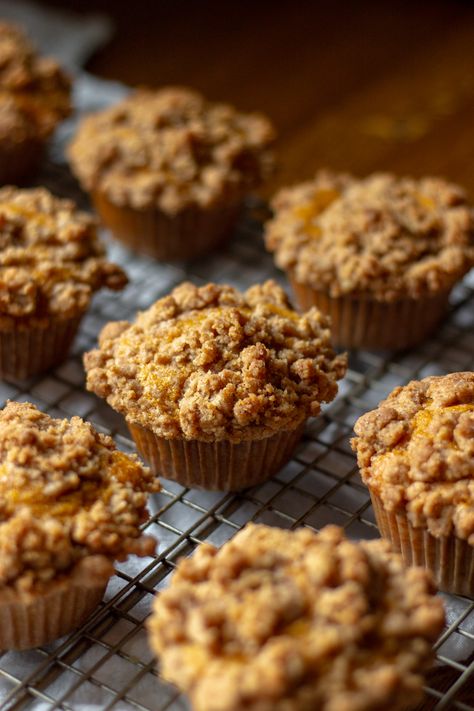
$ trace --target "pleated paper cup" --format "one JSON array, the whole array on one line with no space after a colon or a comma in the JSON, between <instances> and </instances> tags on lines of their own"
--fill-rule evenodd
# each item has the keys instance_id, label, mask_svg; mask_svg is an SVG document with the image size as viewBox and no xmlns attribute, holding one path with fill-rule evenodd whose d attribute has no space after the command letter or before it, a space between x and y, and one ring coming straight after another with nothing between
<instances>
[{"instance_id":1,"label":"pleated paper cup","mask_svg":"<svg viewBox=\"0 0 474 711\"><path fill-rule=\"evenodd\" d=\"M468 542L453 535L445 537L435 537L427 529L414 527L409 520L405 512L388 512L385 508L379 495L373 491L370 492L377 523L382 537L390 541L395 550L401 553L406 566L421 566L430 570L433 574L435 582L439 590L447 593L463 595L470 598L474 597L474 559L473 548Z\"/></svg>"},{"instance_id":2,"label":"pleated paper cup","mask_svg":"<svg viewBox=\"0 0 474 711\"><path fill-rule=\"evenodd\" d=\"M128 423L130 431L140 454L156 474L175 481L186 487L220 491L236 491L256 485L271 478L289 459L303 432L305 422L303 420L293 429L283 430L273 435L258 439L250 439L236 443L225 440L206 442L194 440L160 438L151 431L136 424Z\"/></svg>"},{"instance_id":3,"label":"pleated paper cup","mask_svg":"<svg viewBox=\"0 0 474 711\"><path fill-rule=\"evenodd\" d=\"M64 319L56 318L47 318L41 321L26 323L15 323L5 326L0 324L0 376L23 380L48 370L58 365L66 359L82 319L82 315Z\"/></svg>"},{"instance_id":4,"label":"pleated paper cup","mask_svg":"<svg viewBox=\"0 0 474 711\"><path fill-rule=\"evenodd\" d=\"M0 650L25 650L49 643L73 631L86 621L102 600L108 581L113 571L113 566L107 561L101 564L102 573L97 575L86 566L78 565L71 574L57 582L53 582L44 592L19 592L13 589L0 590Z\"/></svg>"},{"instance_id":5,"label":"pleated paper cup","mask_svg":"<svg viewBox=\"0 0 474 711\"><path fill-rule=\"evenodd\" d=\"M207 208L192 206L184 208L175 215L170 215L157 208L137 209L125 206L118 206L111 202L102 192L93 191L91 195L95 207L102 221L111 231L117 239L133 250L163 261L190 260L210 251L227 238L238 217L241 208L242 198L232 198Z\"/></svg>"},{"instance_id":6,"label":"pleated paper cup","mask_svg":"<svg viewBox=\"0 0 474 711\"><path fill-rule=\"evenodd\" d=\"M372 349L403 350L422 342L432 334L447 312L450 291L445 291L435 296L424 296L417 299L407 298L385 303L372 298L355 298L350 296L332 297L325 292L316 290L298 282L290 275L290 283L300 308L307 310L313 305L330 317L332 340L334 347L351 349L355 348Z\"/></svg>"},{"instance_id":7,"label":"pleated paper cup","mask_svg":"<svg viewBox=\"0 0 474 711\"><path fill-rule=\"evenodd\" d=\"M13 141L3 141L0 145L0 185L12 184L16 185L20 185L24 183L36 173L38 169L45 150L45 141L38 139L30 139L16 143Z\"/></svg>"}]
</instances>

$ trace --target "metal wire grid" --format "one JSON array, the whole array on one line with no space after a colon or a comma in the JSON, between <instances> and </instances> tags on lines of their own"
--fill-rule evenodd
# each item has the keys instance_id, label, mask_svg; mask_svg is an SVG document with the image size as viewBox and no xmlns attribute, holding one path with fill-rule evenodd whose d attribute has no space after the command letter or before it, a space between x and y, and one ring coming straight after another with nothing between
<instances>
[{"instance_id":1,"label":"metal wire grid","mask_svg":"<svg viewBox=\"0 0 474 711\"><path fill-rule=\"evenodd\" d=\"M133 558L117 567L117 575L111 580L104 601L81 629L55 644L26 653L7 652L0 655L0 709L62 709L78 711L85 709L114 709L122 711L183 711L189 708L184 698L160 679L146 640L145 622L153 595L165 586L178 558L191 553L202 540L221 545L250 520L290 528L302 525L317 529L330 522L344 526L350 538L372 538L378 536L367 490L361 483L349 442L355 418L375 405L397 385L417 377L472 368L474 348L474 278L469 279L454 292L452 315L434 339L413 351L390 358L387 354L351 353L349 373L341 385L339 397L318 418L309 422L303 440L292 459L270 482L234 495L190 490L168 481L150 503L151 520L143 527L160 541L157 556L145 559ZM106 293L97 296L91 313L85 319L72 356L54 372L26 383L1 382L0 399L30 400L54 416L80 415L89 419L102 431L112 434L122 450L134 450L123 421L109 407L83 389L82 352L94 346L99 329L110 319L132 318L137 309L144 308L185 278L200 284L210 280L232 283L241 289L269 277L283 279L274 270L271 258L263 251L259 223L253 212L246 216L228 250L188 267L164 265L134 255L114 244L110 245L111 258L125 265L132 282L121 295ZM461 597L445 596L449 624L437 644L437 666L429 678L424 709L474 711L474 603Z\"/></svg>"}]
</instances>

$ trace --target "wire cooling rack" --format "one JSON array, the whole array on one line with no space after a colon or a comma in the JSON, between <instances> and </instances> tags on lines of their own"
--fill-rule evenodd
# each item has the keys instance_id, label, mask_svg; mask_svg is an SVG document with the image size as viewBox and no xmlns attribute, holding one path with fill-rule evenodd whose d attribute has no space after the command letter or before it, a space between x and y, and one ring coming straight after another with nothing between
<instances>
[{"instance_id":1,"label":"wire cooling rack","mask_svg":"<svg viewBox=\"0 0 474 711\"><path fill-rule=\"evenodd\" d=\"M473 368L474 340L474 272L454 291L451 315L437 334L418 349L391 357L384 353L351 352L348 371L336 400L306 426L305 436L290 461L271 481L237 494L225 494L186 489L171 481L163 481L163 491L152 497L149 522L143 528L160 541L155 558L135 559L117 565L117 575L110 581L104 601L82 628L52 645L28 652L0 654L0 709L52 710L183 711L189 708L184 698L161 679L146 640L145 623L154 594L165 586L179 557L189 555L202 540L220 546L250 520L288 528L308 526L316 530L328 523L340 524L353 539L379 537L367 491L360 479L349 443L354 422L360 414L376 406L394 387L415 378ZM262 244L258 205L250 205L229 247L222 252L184 267L165 265L135 255L110 242L110 258L124 265L132 281L121 294L101 292L83 323L71 357L55 371L26 383L0 382L0 399L30 400L55 417L79 415L92 421L100 430L113 435L121 450L134 450L123 420L99 399L85 391L81 354L95 345L98 332L107 320L129 319L186 278L200 285L210 280L229 283L242 289L270 277L285 283ZM436 645L437 663L428 680L426 701L419 709L474 711L474 603L462 597L444 596L447 610L447 627ZM63 168L51 166L41 181L79 199L74 183Z\"/></svg>"}]
</instances>

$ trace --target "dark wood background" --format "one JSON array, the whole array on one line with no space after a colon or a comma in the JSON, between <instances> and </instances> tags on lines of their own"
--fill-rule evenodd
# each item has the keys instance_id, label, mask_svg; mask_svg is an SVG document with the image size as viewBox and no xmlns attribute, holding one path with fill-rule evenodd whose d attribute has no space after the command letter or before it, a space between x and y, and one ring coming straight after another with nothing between
<instances>
[{"instance_id":1,"label":"dark wood background","mask_svg":"<svg viewBox=\"0 0 474 711\"><path fill-rule=\"evenodd\" d=\"M52 0L48 2L79 11L105 11L113 17L117 29L113 40L89 62L89 71L133 85L158 86L171 83L188 84L203 91L209 98L228 101L245 110L258 109L270 115L278 130L279 170L270 188L310 177L320 166L351 170L360 175L376 170L390 170L405 174L440 173L465 185L474 196L474 3L451 0L360 0L356 2L313 2L293 0L196 0L152 0L148 2L92 0L77 0L67 3Z\"/></svg>"}]
</instances>

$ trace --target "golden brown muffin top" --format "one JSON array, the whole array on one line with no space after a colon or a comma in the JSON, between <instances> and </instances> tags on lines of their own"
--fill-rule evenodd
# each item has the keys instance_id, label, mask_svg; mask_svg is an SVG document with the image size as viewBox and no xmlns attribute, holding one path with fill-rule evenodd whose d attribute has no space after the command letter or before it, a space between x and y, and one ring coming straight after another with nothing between
<instances>
[{"instance_id":1,"label":"golden brown muffin top","mask_svg":"<svg viewBox=\"0 0 474 711\"><path fill-rule=\"evenodd\" d=\"M39 56L21 29L6 22L0 22L0 136L2 140L19 142L31 138L43 139L48 137L58 122L69 115L71 109L70 102L70 80L53 59Z\"/></svg>"},{"instance_id":2,"label":"golden brown muffin top","mask_svg":"<svg viewBox=\"0 0 474 711\"><path fill-rule=\"evenodd\" d=\"M274 131L269 121L261 114L237 112L231 105L210 102L197 92L185 88L170 87L155 91L138 91L115 106L84 119L69 149L70 164L86 190L100 190L115 204L139 208L158 207L171 215L190 205L211 206L223 200L241 198L245 191L254 187L265 178L272 166L272 155L269 149L274 139Z\"/></svg>"},{"instance_id":3,"label":"golden brown muffin top","mask_svg":"<svg viewBox=\"0 0 474 711\"><path fill-rule=\"evenodd\" d=\"M0 413L0 590L14 587L21 591L46 585L69 571L84 558L93 563L89 568L102 568L110 574L111 560L123 560L130 554L147 555L154 551L155 544L152 538L141 535L140 525L146 518L147 493L159 491L159 483L148 468L142 466L136 456L129 456L117 450L111 438L95 431L91 425L76 417L69 420L53 419L29 403L10 402Z\"/></svg>"},{"instance_id":4,"label":"golden brown muffin top","mask_svg":"<svg viewBox=\"0 0 474 711\"><path fill-rule=\"evenodd\" d=\"M211 284L199 288L190 283L184 283L139 315L133 325L127 322L110 323L101 332L98 349L86 354L87 387L124 415L129 422L151 429L159 436L210 441L229 439L233 441L266 436L282 429L294 427L307 417L318 413L322 402L330 402L337 393L336 381L345 374L346 356L336 356L330 344L329 322L315 307L301 315L293 311L283 290L271 280L241 293L230 286Z\"/></svg>"},{"instance_id":5,"label":"golden brown muffin top","mask_svg":"<svg viewBox=\"0 0 474 711\"><path fill-rule=\"evenodd\" d=\"M373 174L364 179L357 179L349 175L322 171L311 181L280 191L273 200L274 217L266 226L266 248L274 252L277 265L290 272L297 281L337 297L345 295L370 296L382 301L432 294L447 290L474 265L474 211L468 204L463 189L438 178L399 178L389 174Z\"/></svg>"},{"instance_id":6,"label":"golden brown muffin top","mask_svg":"<svg viewBox=\"0 0 474 711\"><path fill-rule=\"evenodd\" d=\"M56 197L44 188L22 189L6 187L0 189L0 317L28 319L50 315L69 316L82 313L88 306L93 292L104 286L113 289L121 289L128 282L121 268L106 261L105 251L98 238L96 221L91 215L77 210L74 202Z\"/></svg>"},{"instance_id":7,"label":"golden brown muffin top","mask_svg":"<svg viewBox=\"0 0 474 711\"><path fill-rule=\"evenodd\" d=\"M426 527L435 537L448 536L452 533L474 545L474 372L462 372L443 376L429 377L395 389L377 408L359 418L354 428L357 436L352 441L365 483L379 495L388 511L405 510L414 527Z\"/></svg>"},{"instance_id":8,"label":"golden brown muffin top","mask_svg":"<svg viewBox=\"0 0 474 711\"><path fill-rule=\"evenodd\" d=\"M159 657L163 676L189 694L195 711L371 711L406 709L407 698L416 702L422 694L422 673L432 658L431 646L441 631L444 618L442 601L435 597L430 574L420 568L403 569L401 558L392 552L385 541L353 542L345 538L342 529L330 525L317 534L306 528L290 531L250 523L219 550L209 544L201 544L193 556L179 562L168 589L158 595L149 624L150 644Z\"/></svg>"}]
</instances>

